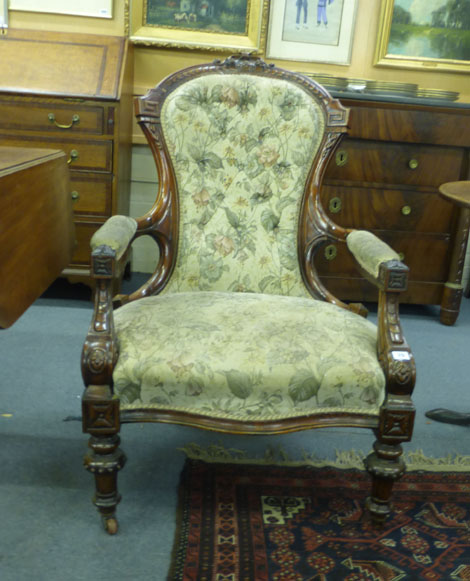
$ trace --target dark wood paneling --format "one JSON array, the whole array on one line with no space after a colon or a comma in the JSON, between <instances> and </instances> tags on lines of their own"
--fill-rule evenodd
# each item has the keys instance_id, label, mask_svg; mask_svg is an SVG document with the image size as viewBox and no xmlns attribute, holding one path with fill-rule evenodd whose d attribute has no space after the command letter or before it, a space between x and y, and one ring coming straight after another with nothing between
<instances>
[{"instance_id":1,"label":"dark wood paneling","mask_svg":"<svg viewBox=\"0 0 470 581\"><path fill-rule=\"evenodd\" d=\"M328 290L336 296L347 295L349 300L355 302L377 302L378 298L378 291L373 285L363 278L352 278L330 277L324 276L321 280ZM442 296L442 284L438 283L410 281L407 290L400 294L402 303L419 304L440 304Z\"/></svg>"},{"instance_id":2,"label":"dark wood paneling","mask_svg":"<svg viewBox=\"0 0 470 581\"><path fill-rule=\"evenodd\" d=\"M462 125L468 126L470 122L470 109L398 104L369 101L342 100L344 105L351 108L349 130L350 137L364 139L429 144L436 145L448 145L470 148L470 134L466 131L462 131Z\"/></svg>"},{"instance_id":3,"label":"dark wood paneling","mask_svg":"<svg viewBox=\"0 0 470 581\"><path fill-rule=\"evenodd\" d=\"M447 281L448 268L449 236L440 234L424 234L420 235L407 232L375 231L376 235L387 243L398 253L410 269L410 280L424 281L443 282ZM345 277L357 277L357 266L351 254L345 244L338 243L326 246L318 252L315 258L315 264L320 275L325 275ZM335 258L331 258L331 245L336 249L332 252Z\"/></svg>"},{"instance_id":4,"label":"dark wood paneling","mask_svg":"<svg viewBox=\"0 0 470 581\"><path fill-rule=\"evenodd\" d=\"M400 184L438 187L441 184L460 176L464 153L462 149L447 147L438 147L406 144L400 143L385 143L376 141L356 140L347 138L341 143L340 150L347 153L347 161L344 165L340 166L334 161L329 164L326 174L326 178L373 183L388 184Z\"/></svg>"},{"instance_id":5,"label":"dark wood paneling","mask_svg":"<svg viewBox=\"0 0 470 581\"><path fill-rule=\"evenodd\" d=\"M451 325L457 316L468 232L466 222L459 219L462 210L439 198L438 187L444 183L468 179L470 168L470 108L417 105L347 99L341 102L351 108L348 136L343 141L327 169L322 194L323 204L328 215L342 227L375 230L399 252L404 254L404 261L410 268L410 289L401 297L404 302L441 304L441 321ZM361 301L376 300L376 294L372 287L354 273L352 260L347 257L343 248L338 248L338 256L329 262L320 252L317 258L320 271L326 276L328 290L343 300ZM442 313L449 311L450 303L455 317L444 321Z\"/></svg>"}]
</instances>

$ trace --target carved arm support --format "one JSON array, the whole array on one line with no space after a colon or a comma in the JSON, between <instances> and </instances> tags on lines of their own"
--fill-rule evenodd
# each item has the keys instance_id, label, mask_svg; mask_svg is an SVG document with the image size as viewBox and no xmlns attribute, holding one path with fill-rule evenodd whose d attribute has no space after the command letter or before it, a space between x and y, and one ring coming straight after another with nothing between
<instances>
[{"instance_id":1,"label":"carved arm support","mask_svg":"<svg viewBox=\"0 0 470 581\"><path fill-rule=\"evenodd\" d=\"M82 352L82 373L86 388L83 400L83 429L90 433L111 434L116 432L119 420L119 402L112 397L112 375L114 366L117 360L119 347L114 329L112 298L114 280L118 277L137 227L137 221L125 216L113 216L95 234L91 241L91 273L95 281L94 304L94 312Z\"/></svg>"},{"instance_id":2,"label":"carved arm support","mask_svg":"<svg viewBox=\"0 0 470 581\"><path fill-rule=\"evenodd\" d=\"M91 274L95 281L94 304L94 312L82 353L82 374L86 385L112 385L112 372L118 351L114 332L112 302L112 294L114 278L118 275L120 259L124 257L137 228L137 222L131 218L124 216L113 216L93 235L91 242Z\"/></svg>"},{"instance_id":3,"label":"carved arm support","mask_svg":"<svg viewBox=\"0 0 470 581\"><path fill-rule=\"evenodd\" d=\"M348 235L346 240L348 247L357 261L361 271L379 290L378 313L378 355L386 378L387 394L382 408L380 433L384 442L393 443L410 440L414 413L411 397L416 378L415 360L403 334L399 316L399 294L407 289L408 267L401 262L396 252L370 232L354 231Z\"/></svg>"}]
</instances>

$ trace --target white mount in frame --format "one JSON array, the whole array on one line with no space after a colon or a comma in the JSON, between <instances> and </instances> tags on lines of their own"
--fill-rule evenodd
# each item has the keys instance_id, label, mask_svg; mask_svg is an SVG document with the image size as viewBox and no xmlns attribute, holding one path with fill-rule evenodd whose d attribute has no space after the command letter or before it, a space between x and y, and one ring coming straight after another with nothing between
<instances>
[{"instance_id":1,"label":"white mount in frame","mask_svg":"<svg viewBox=\"0 0 470 581\"><path fill-rule=\"evenodd\" d=\"M271 0L266 56L272 58L301 61L318 62L346 65L350 63L357 0Z\"/></svg>"},{"instance_id":2,"label":"white mount in frame","mask_svg":"<svg viewBox=\"0 0 470 581\"><path fill-rule=\"evenodd\" d=\"M112 10L113 0L75 0L72 2L65 2L62 0L9 0L9 6L10 10L52 13L64 14L93 17L98 18L112 18Z\"/></svg>"},{"instance_id":3,"label":"white mount in frame","mask_svg":"<svg viewBox=\"0 0 470 581\"><path fill-rule=\"evenodd\" d=\"M4 29L8 28L8 0L0 0L0 29L2 29L5 33Z\"/></svg>"}]
</instances>

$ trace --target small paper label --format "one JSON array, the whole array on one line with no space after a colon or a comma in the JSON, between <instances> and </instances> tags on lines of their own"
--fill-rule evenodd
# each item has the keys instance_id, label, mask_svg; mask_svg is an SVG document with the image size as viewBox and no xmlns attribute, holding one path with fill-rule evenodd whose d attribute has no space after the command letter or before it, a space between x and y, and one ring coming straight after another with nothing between
<instances>
[{"instance_id":1,"label":"small paper label","mask_svg":"<svg viewBox=\"0 0 470 581\"><path fill-rule=\"evenodd\" d=\"M411 359L411 356L409 352L405 351L393 351L392 354L393 358L397 360L404 361L406 360L407 361Z\"/></svg>"}]
</instances>

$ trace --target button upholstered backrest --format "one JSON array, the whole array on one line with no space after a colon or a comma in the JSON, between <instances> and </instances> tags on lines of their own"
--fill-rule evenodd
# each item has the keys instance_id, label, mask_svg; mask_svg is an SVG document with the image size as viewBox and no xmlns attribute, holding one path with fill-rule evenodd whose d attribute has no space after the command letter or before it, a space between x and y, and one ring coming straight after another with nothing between
<instances>
[{"instance_id":1,"label":"button upholstered backrest","mask_svg":"<svg viewBox=\"0 0 470 581\"><path fill-rule=\"evenodd\" d=\"M168 89L163 82L158 93L148 95L146 103L140 104L141 122L145 130L145 115L154 108L158 122L146 134L159 144L154 150L158 156L164 155L170 161L159 168L170 166L177 200L173 213L178 224L176 257L172 264L172 274L163 292L181 292L203 290L266 293L294 296L309 296L299 262L299 217L306 218L305 195L312 183L314 161L318 161L320 147L325 149L325 136L330 112L325 104L329 95L314 90L308 82L292 82L288 75L271 74L264 69L258 74L252 71L225 70L220 74L202 69L199 75L183 75ZM339 114L345 111L339 106Z\"/></svg>"},{"instance_id":2,"label":"button upholstered backrest","mask_svg":"<svg viewBox=\"0 0 470 581\"><path fill-rule=\"evenodd\" d=\"M162 128L175 170L180 200L180 234L177 263L168 290L177 291L201 290L242 291L305 296L306 290L300 274L297 252L297 238L300 204L311 165L323 136L324 120L320 106L301 89L283 80L244 75L207 75L192 80L175 90L165 102L161 118Z\"/></svg>"}]
</instances>

